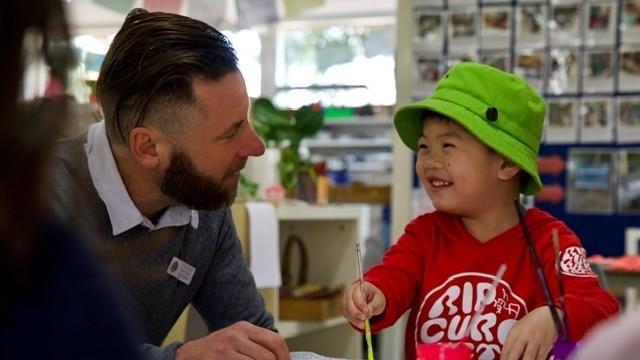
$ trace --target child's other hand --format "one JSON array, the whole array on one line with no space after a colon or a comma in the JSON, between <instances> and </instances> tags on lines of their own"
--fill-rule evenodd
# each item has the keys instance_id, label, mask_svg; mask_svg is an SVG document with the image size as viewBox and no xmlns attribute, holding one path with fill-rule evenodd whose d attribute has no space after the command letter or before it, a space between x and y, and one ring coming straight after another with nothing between
<instances>
[{"instance_id":1,"label":"child's other hand","mask_svg":"<svg viewBox=\"0 0 640 360\"><path fill-rule=\"evenodd\" d=\"M383 312L386 306L386 298L380 289L368 282L364 282L364 286L366 298L363 295L360 282L356 282L347 287L343 296L342 307L343 316L352 324L361 329L365 329L364 320L380 314Z\"/></svg>"},{"instance_id":2,"label":"child's other hand","mask_svg":"<svg viewBox=\"0 0 640 360\"><path fill-rule=\"evenodd\" d=\"M550 310L546 305L535 309L518 321L516 323L510 331L501 352L500 360L543 360L547 358L558 336Z\"/></svg>"}]
</instances>

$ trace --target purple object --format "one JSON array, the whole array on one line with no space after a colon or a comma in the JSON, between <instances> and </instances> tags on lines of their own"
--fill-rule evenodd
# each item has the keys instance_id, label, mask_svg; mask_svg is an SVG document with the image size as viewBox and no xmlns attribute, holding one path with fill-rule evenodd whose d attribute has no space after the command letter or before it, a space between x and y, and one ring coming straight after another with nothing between
<instances>
[{"instance_id":1,"label":"purple object","mask_svg":"<svg viewBox=\"0 0 640 360\"><path fill-rule=\"evenodd\" d=\"M562 336L554 343L552 351L553 356L552 360L565 360L579 348L580 343L568 340Z\"/></svg>"}]
</instances>

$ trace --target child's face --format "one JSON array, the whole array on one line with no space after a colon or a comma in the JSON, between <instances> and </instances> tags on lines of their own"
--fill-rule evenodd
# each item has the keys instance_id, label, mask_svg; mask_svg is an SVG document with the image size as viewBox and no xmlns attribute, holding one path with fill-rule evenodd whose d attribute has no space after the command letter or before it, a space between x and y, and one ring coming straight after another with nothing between
<instances>
[{"instance_id":1,"label":"child's face","mask_svg":"<svg viewBox=\"0 0 640 360\"><path fill-rule=\"evenodd\" d=\"M501 183L498 174L505 158L485 145L455 121L442 119L426 119L423 124L423 131L418 143L419 147L415 170L423 186L426 190L436 209L457 215L472 216L486 209L486 204L490 204Z\"/></svg>"}]
</instances>

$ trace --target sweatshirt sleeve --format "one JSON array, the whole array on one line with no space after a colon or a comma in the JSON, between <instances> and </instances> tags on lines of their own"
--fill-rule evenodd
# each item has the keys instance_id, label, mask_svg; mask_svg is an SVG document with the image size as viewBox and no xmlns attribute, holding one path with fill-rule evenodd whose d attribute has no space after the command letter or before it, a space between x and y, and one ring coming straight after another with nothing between
<instances>
[{"instance_id":1,"label":"sweatshirt sleeve","mask_svg":"<svg viewBox=\"0 0 640 360\"><path fill-rule=\"evenodd\" d=\"M591 269L587 259L587 254L576 234L560 221L556 221L544 227L538 232L537 251L541 254L545 275L556 306L561 307L558 277L556 265L556 253L553 245L552 236L553 228L557 229L560 248L559 260L565 297L566 311L570 340L580 340L590 328L602 321L618 313L620 308L617 299L607 290L601 287L597 275Z\"/></svg>"},{"instance_id":2,"label":"sweatshirt sleeve","mask_svg":"<svg viewBox=\"0 0 640 360\"><path fill-rule=\"evenodd\" d=\"M387 306L384 312L373 318L371 324L372 332L377 332L394 324L412 305L420 290L420 282L423 277L424 257L427 252L423 248L419 228L414 220L407 225L404 232L398 240L384 255L381 263L371 268L365 275L365 280L377 286L385 294Z\"/></svg>"},{"instance_id":3,"label":"sweatshirt sleeve","mask_svg":"<svg viewBox=\"0 0 640 360\"><path fill-rule=\"evenodd\" d=\"M224 328L243 320L264 328L276 331L273 315L266 309L264 300L258 290L252 274L242 251L242 247L239 241L231 217L229 210L217 239L218 247L211 262L203 284L192 303L207 325L210 332Z\"/></svg>"}]
</instances>

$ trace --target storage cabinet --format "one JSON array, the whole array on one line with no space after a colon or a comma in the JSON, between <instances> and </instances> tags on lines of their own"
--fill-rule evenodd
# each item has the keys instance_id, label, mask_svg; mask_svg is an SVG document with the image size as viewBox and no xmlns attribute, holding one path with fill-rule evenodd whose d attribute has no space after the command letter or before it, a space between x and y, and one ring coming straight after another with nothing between
<instances>
[{"instance_id":1,"label":"storage cabinet","mask_svg":"<svg viewBox=\"0 0 640 360\"><path fill-rule=\"evenodd\" d=\"M305 205L284 205L278 208L281 255L289 235L296 235L301 238L308 252L308 282L319 284L349 284L357 278L356 241L363 241L367 234L368 213L366 205L351 204L347 205L326 205L322 206L303 204ZM290 351L312 351L324 356L356 359L362 357L362 336L350 326L342 316L319 321L278 321L277 325L282 335L286 338Z\"/></svg>"}]
</instances>

